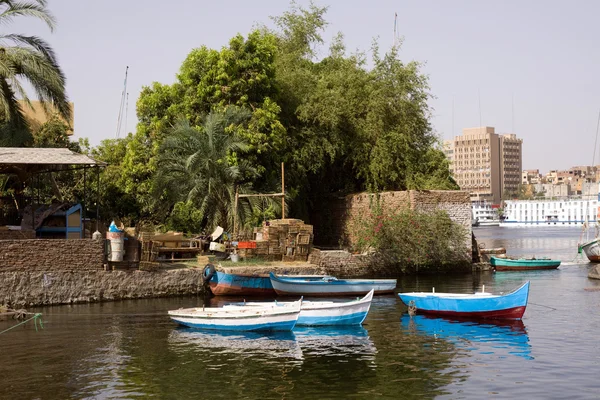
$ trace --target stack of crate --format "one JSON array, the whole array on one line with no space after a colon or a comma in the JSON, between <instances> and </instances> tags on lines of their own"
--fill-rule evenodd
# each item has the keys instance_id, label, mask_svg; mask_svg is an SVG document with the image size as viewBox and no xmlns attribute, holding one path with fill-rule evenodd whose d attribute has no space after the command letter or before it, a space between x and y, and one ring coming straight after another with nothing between
<instances>
[{"instance_id":1,"label":"stack of crate","mask_svg":"<svg viewBox=\"0 0 600 400\"><path fill-rule=\"evenodd\" d=\"M267 253L270 258L286 261L306 261L311 247L313 236L313 226L305 224L302 220L296 219L280 219L263 223L262 232L259 228L255 230L255 237L259 237L263 240L257 240L257 249L256 254L259 255Z\"/></svg>"}]
</instances>

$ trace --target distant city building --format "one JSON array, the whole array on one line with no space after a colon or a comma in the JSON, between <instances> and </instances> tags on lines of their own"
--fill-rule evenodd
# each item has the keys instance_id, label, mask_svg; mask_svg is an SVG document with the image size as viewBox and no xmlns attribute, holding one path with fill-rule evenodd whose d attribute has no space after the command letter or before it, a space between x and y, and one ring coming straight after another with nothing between
<instances>
[{"instance_id":1,"label":"distant city building","mask_svg":"<svg viewBox=\"0 0 600 400\"><path fill-rule=\"evenodd\" d=\"M495 127L479 127L475 128L465 128L462 135L444 142L444 152L451 162L451 171L454 178L461 189L471 192L471 201L486 201L495 204L499 204L504 192L516 192L522 179L521 173L522 167L522 139L518 139L515 134L495 134Z\"/></svg>"},{"instance_id":2,"label":"distant city building","mask_svg":"<svg viewBox=\"0 0 600 400\"><path fill-rule=\"evenodd\" d=\"M46 113L40 101L31 101L31 107L23 101L19 99L19 103L22 109L26 119L27 119L33 131L37 130L40 126L46 122L54 115L58 115L58 112L51 109L49 113ZM61 116L60 118L71 128L68 132L69 135L72 135L74 130L74 103L71 102L70 105L72 113L70 121L65 121Z\"/></svg>"},{"instance_id":3,"label":"distant city building","mask_svg":"<svg viewBox=\"0 0 600 400\"><path fill-rule=\"evenodd\" d=\"M541 183L542 176L539 171L539 169L534 169L530 170L523 170L521 175L522 175L521 183L524 185L534 184L538 184Z\"/></svg>"}]
</instances>

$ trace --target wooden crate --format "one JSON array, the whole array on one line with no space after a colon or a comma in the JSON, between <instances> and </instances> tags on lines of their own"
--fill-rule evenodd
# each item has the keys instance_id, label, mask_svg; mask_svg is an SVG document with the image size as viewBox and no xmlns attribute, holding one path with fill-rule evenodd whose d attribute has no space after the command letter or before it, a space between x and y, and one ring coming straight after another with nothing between
<instances>
[{"instance_id":1,"label":"wooden crate","mask_svg":"<svg viewBox=\"0 0 600 400\"><path fill-rule=\"evenodd\" d=\"M300 233L297 235L296 242L297 240L297 245L309 245L312 241L312 234Z\"/></svg>"}]
</instances>

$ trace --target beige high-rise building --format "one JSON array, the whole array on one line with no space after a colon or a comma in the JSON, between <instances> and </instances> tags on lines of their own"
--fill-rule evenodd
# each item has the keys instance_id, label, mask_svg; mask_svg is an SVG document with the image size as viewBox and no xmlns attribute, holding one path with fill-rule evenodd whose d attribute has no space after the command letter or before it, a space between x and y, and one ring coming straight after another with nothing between
<instances>
[{"instance_id":1,"label":"beige high-rise building","mask_svg":"<svg viewBox=\"0 0 600 400\"><path fill-rule=\"evenodd\" d=\"M517 191L521 180L522 160L522 140L517 138L515 134L496 134L494 127L463 128L463 135L457 136L453 140L445 141L444 150L451 162L451 171L455 180L461 189L471 192L471 201L486 201L496 204L500 203L503 193Z\"/></svg>"}]
</instances>

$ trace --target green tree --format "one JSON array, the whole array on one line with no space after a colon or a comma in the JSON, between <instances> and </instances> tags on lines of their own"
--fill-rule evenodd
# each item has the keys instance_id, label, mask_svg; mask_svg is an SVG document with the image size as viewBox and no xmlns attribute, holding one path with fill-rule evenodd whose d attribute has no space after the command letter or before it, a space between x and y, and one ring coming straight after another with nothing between
<instances>
[{"instance_id":1,"label":"green tree","mask_svg":"<svg viewBox=\"0 0 600 400\"><path fill-rule=\"evenodd\" d=\"M0 118L2 122L0 142L5 146L16 146L21 145L31 139L27 123L18 99L22 99L26 105L32 105L23 84L25 83L31 87L48 114L52 106L65 120L70 120L71 112L65 88L66 79L58 64L56 56L50 45L39 37L20 34L1 34L2 43L0 50ZM46 6L46 0L0 0L0 24L9 24L15 17L27 16L37 18L44 21L51 31L55 28L55 19Z\"/></svg>"},{"instance_id":2,"label":"green tree","mask_svg":"<svg viewBox=\"0 0 600 400\"><path fill-rule=\"evenodd\" d=\"M229 106L224 112L211 112L206 118L201 128L193 127L185 120L179 121L160 147L156 173L154 177L155 189L163 204L173 208L169 220L170 228L186 230L190 219L194 225L202 218L201 228L211 230L218 225L233 231L235 194L236 189L243 193L249 189L243 178L255 175L256 171L244 161L232 162L231 155L246 152L249 147L247 143L228 131L233 127L243 124L250 119L250 113L243 109ZM241 225L245 220L245 216L250 214L248 203L240 202L238 206L238 215ZM185 223L181 224L181 214L187 214ZM191 209L192 204L196 210Z\"/></svg>"}]
</instances>

